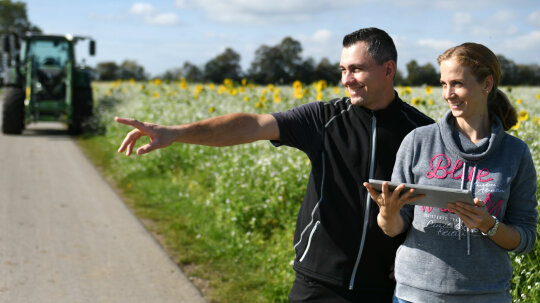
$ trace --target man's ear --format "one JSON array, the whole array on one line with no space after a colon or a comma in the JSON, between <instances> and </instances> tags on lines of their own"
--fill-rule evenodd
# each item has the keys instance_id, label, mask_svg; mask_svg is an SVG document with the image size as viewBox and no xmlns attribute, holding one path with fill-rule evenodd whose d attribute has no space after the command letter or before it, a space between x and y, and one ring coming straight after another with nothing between
<instances>
[{"instance_id":1,"label":"man's ear","mask_svg":"<svg viewBox=\"0 0 540 303\"><path fill-rule=\"evenodd\" d=\"M391 60L388 61L384 63L385 71L385 75L387 78L388 76L390 80L393 80L394 76L396 72L397 68L395 61Z\"/></svg>"}]
</instances>

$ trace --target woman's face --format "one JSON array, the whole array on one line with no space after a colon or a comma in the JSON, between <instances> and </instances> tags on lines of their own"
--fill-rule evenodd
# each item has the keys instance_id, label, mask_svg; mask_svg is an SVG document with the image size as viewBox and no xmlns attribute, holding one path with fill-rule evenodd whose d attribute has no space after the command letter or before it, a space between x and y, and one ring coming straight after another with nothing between
<instances>
[{"instance_id":1,"label":"woman's face","mask_svg":"<svg viewBox=\"0 0 540 303\"><path fill-rule=\"evenodd\" d=\"M447 102L451 110L454 117L468 120L485 118L488 114L487 101L487 97L492 88L492 81L490 76L486 77L483 81L479 82L471 72L469 67L460 64L453 58L441 61L440 66L441 75L440 82L442 86L442 93L443 97Z\"/></svg>"}]
</instances>

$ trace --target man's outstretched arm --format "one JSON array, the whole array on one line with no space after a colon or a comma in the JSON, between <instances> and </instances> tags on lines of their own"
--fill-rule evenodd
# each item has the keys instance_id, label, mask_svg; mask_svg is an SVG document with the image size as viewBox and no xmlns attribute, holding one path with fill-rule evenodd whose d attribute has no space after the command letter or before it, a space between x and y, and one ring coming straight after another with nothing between
<instances>
[{"instance_id":1,"label":"man's outstretched arm","mask_svg":"<svg viewBox=\"0 0 540 303\"><path fill-rule=\"evenodd\" d=\"M175 142L213 146L227 146L253 142L259 140L279 140L279 130L277 122L273 116L268 114L233 113L186 124L171 126L167 126L143 122L133 119L116 117L115 120L120 123L135 127L132 131L127 134L118 151L119 152L125 152L129 156L132 152L137 140L144 136L150 136L151 142L138 148L136 152L139 155L144 154L156 149L166 147Z\"/></svg>"}]
</instances>

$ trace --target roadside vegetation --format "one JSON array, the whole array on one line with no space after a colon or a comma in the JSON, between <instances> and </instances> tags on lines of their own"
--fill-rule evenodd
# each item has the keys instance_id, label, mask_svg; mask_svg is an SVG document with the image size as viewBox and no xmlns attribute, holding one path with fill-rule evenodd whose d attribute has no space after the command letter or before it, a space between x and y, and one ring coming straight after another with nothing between
<instances>
[{"instance_id":1,"label":"roadside vegetation","mask_svg":"<svg viewBox=\"0 0 540 303\"><path fill-rule=\"evenodd\" d=\"M94 83L95 117L89 127L91 131L79 139L80 146L105 176L117 189L134 212L164 246L173 258L211 302L285 302L295 275L291 266L294 256L292 240L296 217L304 194L310 167L308 159L302 152L286 147L275 148L268 141L232 147L219 148L180 144L142 156L126 157L116 152L129 128L114 122L114 116L130 117L159 124L179 124L233 112L267 113L286 110L303 103L346 95L343 87L329 86L324 80L308 85L295 81L292 86L263 86L227 79L221 85L189 83L184 80L169 82L157 79L150 81L124 81ZM520 122L510 132L526 141L531 149L537 171L540 167L540 87L503 87L519 112ZM537 240L535 251L523 256L512 256L514 268L512 292L515 302L531 302L540 300L540 244ZM409 87L400 86L396 88L401 97L436 120L448 109L441 97L440 88L427 86Z\"/></svg>"}]
</instances>

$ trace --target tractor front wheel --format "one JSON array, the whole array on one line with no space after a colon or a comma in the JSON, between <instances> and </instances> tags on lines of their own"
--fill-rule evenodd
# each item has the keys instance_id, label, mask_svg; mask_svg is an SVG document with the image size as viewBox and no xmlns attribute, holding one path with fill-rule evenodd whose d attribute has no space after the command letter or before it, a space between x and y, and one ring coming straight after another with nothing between
<instances>
[{"instance_id":1,"label":"tractor front wheel","mask_svg":"<svg viewBox=\"0 0 540 303\"><path fill-rule=\"evenodd\" d=\"M3 94L2 122L2 132L6 134L21 134L24 127L24 107L25 93L23 89L18 87L5 87Z\"/></svg>"}]
</instances>

